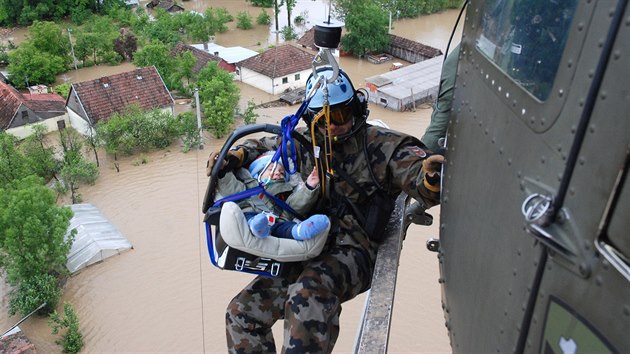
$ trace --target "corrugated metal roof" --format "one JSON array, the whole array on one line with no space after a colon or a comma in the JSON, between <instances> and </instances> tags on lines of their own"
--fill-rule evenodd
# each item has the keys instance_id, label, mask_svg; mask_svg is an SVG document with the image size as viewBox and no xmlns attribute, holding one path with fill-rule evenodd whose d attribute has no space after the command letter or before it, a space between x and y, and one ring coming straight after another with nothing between
<instances>
[{"instance_id":1,"label":"corrugated metal roof","mask_svg":"<svg viewBox=\"0 0 630 354\"><path fill-rule=\"evenodd\" d=\"M68 260L66 265L69 271L73 273L90 265L101 261L107 258L121 253L132 248L130 243L100 212L93 204L74 204L69 207L73 210L74 215L70 221L67 237L73 229L77 231L75 238L68 256Z\"/></svg>"},{"instance_id":2,"label":"corrugated metal roof","mask_svg":"<svg viewBox=\"0 0 630 354\"><path fill-rule=\"evenodd\" d=\"M438 56L403 68L367 78L365 82L371 83L377 86L379 91L392 97L399 99L403 99L410 96L412 91L417 94L436 87L439 85L443 56Z\"/></svg>"},{"instance_id":3,"label":"corrugated metal roof","mask_svg":"<svg viewBox=\"0 0 630 354\"><path fill-rule=\"evenodd\" d=\"M255 56L259 54L258 52L242 47L225 47L218 45L214 43L207 43L208 49L206 50L203 44L194 44L190 46L207 52L211 54L216 55L228 63L233 64Z\"/></svg>"}]
</instances>

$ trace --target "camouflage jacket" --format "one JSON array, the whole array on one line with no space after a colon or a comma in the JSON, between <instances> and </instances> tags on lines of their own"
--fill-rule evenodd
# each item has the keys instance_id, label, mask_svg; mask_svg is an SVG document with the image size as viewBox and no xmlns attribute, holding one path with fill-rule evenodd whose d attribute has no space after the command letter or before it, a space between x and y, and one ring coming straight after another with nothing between
<instances>
[{"instance_id":1,"label":"camouflage jacket","mask_svg":"<svg viewBox=\"0 0 630 354\"><path fill-rule=\"evenodd\" d=\"M333 143L331 186L332 194L349 200L356 205L365 210L365 206L371 205L373 196L378 189L367 164L371 166L375 179L389 195L393 201L401 191L420 201L428 208L439 203L439 193L431 192L424 186L423 179L422 161L427 155L421 142L412 136L384 128L368 125L365 129L344 141ZM359 218L351 208L340 208L341 201L337 198L325 196L320 204L319 211L328 215L337 222L337 228L332 228L328 238L334 237L336 245L348 245L362 248L374 257L377 244L369 240L368 234L370 230L365 230ZM299 127L294 133L294 142L299 148L297 154L297 166L304 179L315 165L310 131ZM242 146L248 151L247 163L265 151L277 149L280 143L280 136L264 137L259 140L248 139ZM341 175L350 176L354 183L347 182ZM320 180L326 178L320 167ZM320 145L320 151L324 152L324 147ZM295 138L298 133L303 138ZM353 185L363 190L359 192ZM316 141L322 139L318 134ZM300 141L308 143L302 145Z\"/></svg>"}]
</instances>

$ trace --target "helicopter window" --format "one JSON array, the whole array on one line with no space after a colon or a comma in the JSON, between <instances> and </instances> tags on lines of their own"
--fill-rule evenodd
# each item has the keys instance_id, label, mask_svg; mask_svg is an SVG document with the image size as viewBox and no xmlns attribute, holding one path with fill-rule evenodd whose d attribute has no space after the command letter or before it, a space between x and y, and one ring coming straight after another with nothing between
<instances>
[{"instance_id":1,"label":"helicopter window","mask_svg":"<svg viewBox=\"0 0 630 354\"><path fill-rule=\"evenodd\" d=\"M570 26L577 4L577 0L495 0L486 3L482 22L481 30L476 42L477 48L514 80L537 98L544 101L549 96L566 42L569 32Z\"/></svg>"}]
</instances>

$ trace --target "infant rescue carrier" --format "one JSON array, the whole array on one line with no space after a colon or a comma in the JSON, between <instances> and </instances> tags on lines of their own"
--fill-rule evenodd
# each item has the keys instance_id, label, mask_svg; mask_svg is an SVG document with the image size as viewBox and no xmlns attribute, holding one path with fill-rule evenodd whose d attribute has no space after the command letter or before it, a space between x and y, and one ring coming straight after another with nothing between
<instances>
[{"instance_id":1,"label":"infant rescue carrier","mask_svg":"<svg viewBox=\"0 0 630 354\"><path fill-rule=\"evenodd\" d=\"M248 125L240 128L233 132L224 145L212 169L202 208L205 224L208 249L212 263L219 268L270 276L285 276L294 263L317 257L324 247L330 226L314 237L303 241L275 237L257 238L252 235L243 214L238 206L233 202L263 193L278 206L302 220L288 205L266 191L263 184L236 194L216 199L216 190L219 172L229 150L236 141L250 134L264 132L280 135L281 146L277 148L272 159L273 164L281 159L286 171L291 175L297 173L295 160L296 154L293 137L295 128L302 116L308 116L307 110L312 99L319 112L311 112L310 118L305 121L313 133L318 122L327 131L321 154L313 136L312 152L315 160L315 166L320 173L321 193L325 193L326 184L321 173L331 173L332 141L330 130L331 119L330 106L336 103L329 100L340 99L347 96L354 97L355 92L346 75L340 70L331 50L339 45L341 26L335 23L327 22L315 26L315 43L320 49L313 61L313 72L309 78L305 98L295 114L285 117L279 126L268 124Z\"/></svg>"},{"instance_id":2,"label":"infant rescue carrier","mask_svg":"<svg viewBox=\"0 0 630 354\"><path fill-rule=\"evenodd\" d=\"M221 163L215 163L211 173L203 204L204 219L208 249L212 264L221 269L238 271L269 276L285 276L291 266L299 262L316 257L322 250L326 242L328 228L313 238L302 241L271 236L264 238L257 238L251 234L247 222L240 208L235 202L253 196L263 193L281 208L299 219L303 219L291 207L281 200L266 192L264 186L260 185L229 196L217 196L216 190ZM288 116L283 121L283 127L267 124L248 125L240 128L233 132L224 145L216 161L223 161L233 144L240 139L250 134L261 132L276 134L287 134L286 138L290 141L290 132L297 122L296 118L292 127L290 121L293 116ZM288 156L281 156L283 149L278 149L271 161L288 160ZM288 173L297 173L288 169ZM291 161L290 165L295 166Z\"/></svg>"}]
</instances>

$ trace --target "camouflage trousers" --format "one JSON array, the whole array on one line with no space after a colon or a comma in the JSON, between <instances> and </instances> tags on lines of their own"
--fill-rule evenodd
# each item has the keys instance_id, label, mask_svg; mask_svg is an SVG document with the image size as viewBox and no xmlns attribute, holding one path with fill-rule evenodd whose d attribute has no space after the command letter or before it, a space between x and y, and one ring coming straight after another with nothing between
<instances>
[{"instance_id":1,"label":"camouflage trousers","mask_svg":"<svg viewBox=\"0 0 630 354\"><path fill-rule=\"evenodd\" d=\"M245 287L228 305L226 316L227 345L230 353L277 353L271 327L277 320L284 318L284 337L282 353L331 353L339 333L339 318L342 303L353 298L369 288L374 266L373 262L367 254L357 248L349 247L335 247L330 251L306 263L301 273L288 278L258 277Z\"/></svg>"}]
</instances>

